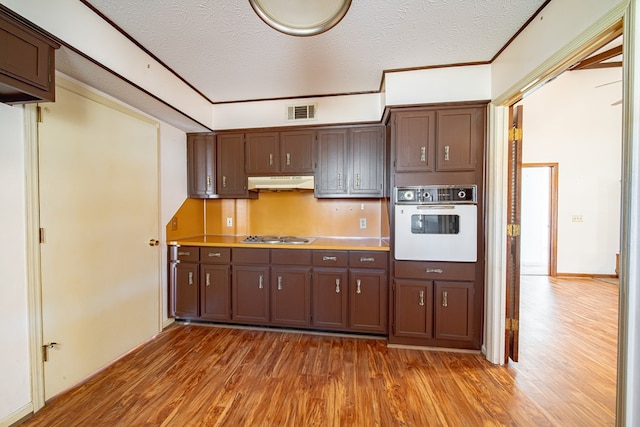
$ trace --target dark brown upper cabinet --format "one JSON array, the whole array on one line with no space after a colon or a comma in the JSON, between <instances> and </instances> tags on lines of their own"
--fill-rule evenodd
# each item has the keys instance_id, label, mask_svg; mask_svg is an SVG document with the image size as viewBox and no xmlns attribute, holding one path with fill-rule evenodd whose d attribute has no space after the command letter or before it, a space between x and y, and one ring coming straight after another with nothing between
<instances>
[{"instance_id":1,"label":"dark brown upper cabinet","mask_svg":"<svg viewBox=\"0 0 640 427\"><path fill-rule=\"evenodd\" d=\"M477 149L484 141L484 118L483 109L477 108L463 108L459 109L443 110L437 112L438 123L437 128L436 171L457 171L474 170L477 165Z\"/></svg>"},{"instance_id":2,"label":"dark brown upper cabinet","mask_svg":"<svg viewBox=\"0 0 640 427\"><path fill-rule=\"evenodd\" d=\"M306 175L313 174L313 143L316 133L307 129L302 131L270 132L253 132L245 134L246 145L245 160L245 170L248 175L294 175L299 174Z\"/></svg>"},{"instance_id":3,"label":"dark brown upper cabinet","mask_svg":"<svg viewBox=\"0 0 640 427\"><path fill-rule=\"evenodd\" d=\"M217 198L216 189L215 158L216 160L215 135L211 134L187 134L188 197L193 198Z\"/></svg>"},{"instance_id":4,"label":"dark brown upper cabinet","mask_svg":"<svg viewBox=\"0 0 640 427\"><path fill-rule=\"evenodd\" d=\"M382 125L369 127L318 130L318 136L317 147L318 159L315 178L315 197L320 198L340 198L345 197L356 198L360 197L375 198L384 197L384 142Z\"/></svg>"},{"instance_id":5,"label":"dark brown upper cabinet","mask_svg":"<svg viewBox=\"0 0 640 427\"><path fill-rule=\"evenodd\" d=\"M216 165L217 187L217 192L220 197L248 197L247 182L247 177L244 170L244 160L245 154L243 140L244 142L244 134L222 134L217 136L217 160Z\"/></svg>"},{"instance_id":6,"label":"dark brown upper cabinet","mask_svg":"<svg viewBox=\"0 0 640 427\"><path fill-rule=\"evenodd\" d=\"M419 110L415 111L405 111L395 112L392 120L395 131L395 141L396 151L395 172L429 172L433 171L435 161L434 157L436 129L436 112L432 110Z\"/></svg>"},{"instance_id":7,"label":"dark brown upper cabinet","mask_svg":"<svg viewBox=\"0 0 640 427\"><path fill-rule=\"evenodd\" d=\"M0 5L0 101L9 104L15 104L55 100L55 49L60 48L59 44L44 34L33 25Z\"/></svg>"}]
</instances>

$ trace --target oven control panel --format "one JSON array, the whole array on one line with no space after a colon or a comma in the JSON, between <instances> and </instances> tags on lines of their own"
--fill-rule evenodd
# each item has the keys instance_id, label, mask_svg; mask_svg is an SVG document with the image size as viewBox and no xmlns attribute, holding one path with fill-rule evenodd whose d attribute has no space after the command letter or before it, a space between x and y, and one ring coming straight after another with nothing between
<instances>
[{"instance_id":1,"label":"oven control panel","mask_svg":"<svg viewBox=\"0 0 640 427\"><path fill-rule=\"evenodd\" d=\"M477 186L461 186L450 185L446 186L422 186L400 187L395 187L395 204L440 204L463 203L477 203L476 192L477 194Z\"/></svg>"}]
</instances>

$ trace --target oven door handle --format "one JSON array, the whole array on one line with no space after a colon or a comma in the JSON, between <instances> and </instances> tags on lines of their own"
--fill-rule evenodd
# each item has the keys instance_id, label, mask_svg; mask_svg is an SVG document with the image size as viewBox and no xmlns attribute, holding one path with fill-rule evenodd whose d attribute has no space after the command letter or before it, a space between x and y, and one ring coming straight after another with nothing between
<instances>
[{"instance_id":1,"label":"oven door handle","mask_svg":"<svg viewBox=\"0 0 640 427\"><path fill-rule=\"evenodd\" d=\"M451 210L456 208L456 206L454 205L418 205L417 208L419 210L429 210L433 209L444 210L442 209Z\"/></svg>"}]
</instances>

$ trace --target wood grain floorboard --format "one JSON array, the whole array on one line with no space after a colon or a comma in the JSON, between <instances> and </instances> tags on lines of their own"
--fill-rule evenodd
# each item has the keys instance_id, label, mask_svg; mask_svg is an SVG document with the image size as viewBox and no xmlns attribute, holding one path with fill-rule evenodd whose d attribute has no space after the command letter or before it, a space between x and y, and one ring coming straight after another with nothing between
<instances>
[{"instance_id":1,"label":"wood grain floorboard","mask_svg":"<svg viewBox=\"0 0 640 427\"><path fill-rule=\"evenodd\" d=\"M48 402L44 408L24 422L23 426L421 426L613 426L615 422L615 399L618 289L616 285L596 280L523 276L521 282L520 362L502 366L492 365L479 354L387 347L385 340L271 330L225 328L188 324L174 324L151 341L76 387Z\"/></svg>"}]
</instances>

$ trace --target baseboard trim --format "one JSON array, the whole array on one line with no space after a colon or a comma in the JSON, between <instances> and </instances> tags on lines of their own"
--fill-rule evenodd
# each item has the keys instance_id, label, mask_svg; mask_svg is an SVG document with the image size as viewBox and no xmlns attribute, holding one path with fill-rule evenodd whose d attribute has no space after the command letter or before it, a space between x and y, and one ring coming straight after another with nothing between
<instances>
[{"instance_id":1,"label":"baseboard trim","mask_svg":"<svg viewBox=\"0 0 640 427\"><path fill-rule=\"evenodd\" d=\"M593 279L602 278L618 278L618 275L614 274L596 274L574 273L558 273L557 272L556 277L569 277L590 278L595 278Z\"/></svg>"},{"instance_id":2,"label":"baseboard trim","mask_svg":"<svg viewBox=\"0 0 640 427\"><path fill-rule=\"evenodd\" d=\"M33 414L33 403L31 402L26 405L22 407L10 414L5 418L0 421L0 427L9 427L18 425Z\"/></svg>"}]
</instances>

